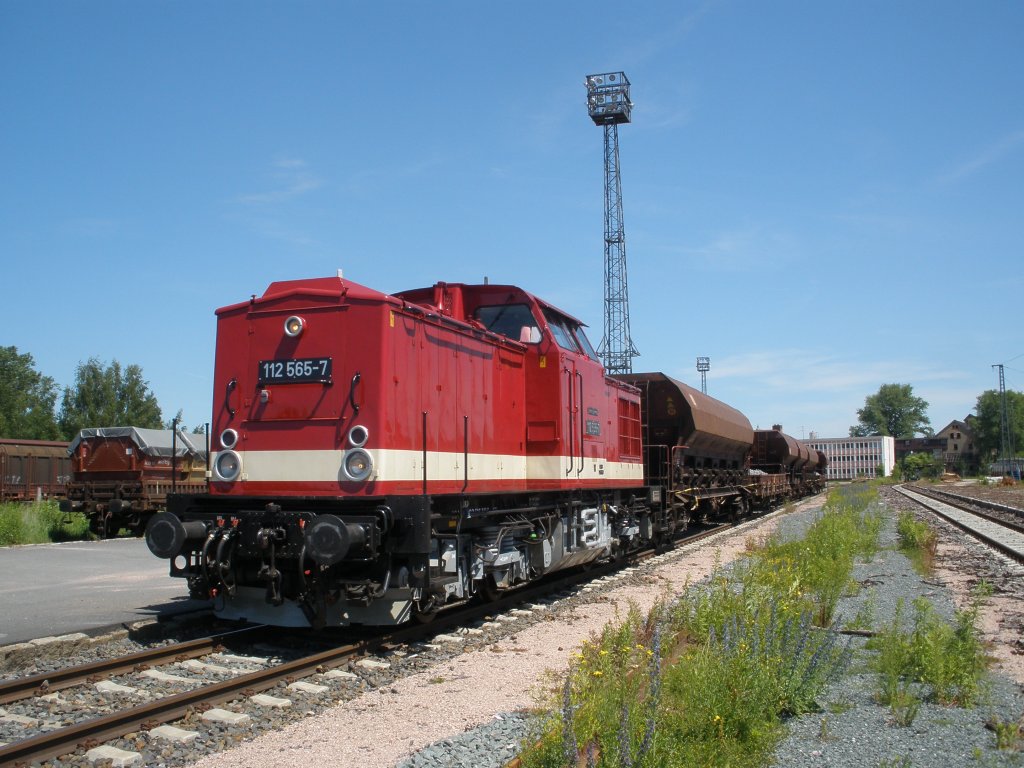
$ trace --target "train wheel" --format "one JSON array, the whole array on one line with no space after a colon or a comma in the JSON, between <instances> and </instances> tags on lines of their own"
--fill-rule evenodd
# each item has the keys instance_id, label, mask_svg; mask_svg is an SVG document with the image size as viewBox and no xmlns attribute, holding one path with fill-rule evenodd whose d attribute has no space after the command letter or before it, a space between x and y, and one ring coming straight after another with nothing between
<instances>
[{"instance_id":1,"label":"train wheel","mask_svg":"<svg viewBox=\"0 0 1024 768\"><path fill-rule=\"evenodd\" d=\"M490 603L497 601L501 593L497 586L493 575L489 574L479 582L477 593L483 602Z\"/></svg>"},{"instance_id":2,"label":"train wheel","mask_svg":"<svg viewBox=\"0 0 1024 768\"><path fill-rule=\"evenodd\" d=\"M417 622L421 624L428 624L436 618L440 604L436 596L431 595L421 602L414 603L412 614L412 618Z\"/></svg>"}]
</instances>

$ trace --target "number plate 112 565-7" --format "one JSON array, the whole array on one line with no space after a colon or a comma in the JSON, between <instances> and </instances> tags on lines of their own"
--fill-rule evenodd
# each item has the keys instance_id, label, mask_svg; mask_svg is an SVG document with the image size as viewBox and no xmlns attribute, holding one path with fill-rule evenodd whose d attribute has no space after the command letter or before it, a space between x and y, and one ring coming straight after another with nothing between
<instances>
[{"instance_id":1,"label":"number plate 112 565-7","mask_svg":"<svg viewBox=\"0 0 1024 768\"><path fill-rule=\"evenodd\" d=\"M258 379L260 384L317 383L330 383L332 379L332 358L328 357L316 358L293 359L283 360L261 360L258 364Z\"/></svg>"}]
</instances>

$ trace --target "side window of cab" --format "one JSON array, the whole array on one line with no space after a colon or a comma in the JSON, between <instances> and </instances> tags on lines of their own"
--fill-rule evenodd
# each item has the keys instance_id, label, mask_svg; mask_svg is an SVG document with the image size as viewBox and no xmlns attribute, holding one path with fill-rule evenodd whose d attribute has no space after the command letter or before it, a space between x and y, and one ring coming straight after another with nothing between
<instances>
[{"instance_id":1,"label":"side window of cab","mask_svg":"<svg viewBox=\"0 0 1024 768\"><path fill-rule=\"evenodd\" d=\"M565 349L585 356L596 362L601 363L600 357L585 334L583 328L579 323L550 310L545 309L545 318L559 346Z\"/></svg>"},{"instance_id":2,"label":"side window of cab","mask_svg":"<svg viewBox=\"0 0 1024 768\"><path fill-rule=\"evenodd\" d=\"M524 343L535 344L541 341L541 329L529 306L525 304L506 304L502 305L479 307L474 314L476 320L482 324L487 330Z\"/></svg>"},{"instance_id":3,"label":"side window of cab","mask_svg":"<svg viewBox=\"0 0 1024 768\"><path fill-rule=\"evenodd\" d=\"M586 355L594 361L601 362L600 358L597 352L591 344L584 331L582 326L576 326L574 329L574 334L578 342Z\"/></svg>"},{"instance_id":4,"label":"side window of cab","mask_svg":"<svg viewBox=\"0 0 1024 768\"><path fill-rule=\"evenodd\" d=\"M583 351L577 342L572 332L571 323L564 317L548 309L544 310L545 319L557 344L562 348L580 355Z\"/></svg>"}]
</instances>

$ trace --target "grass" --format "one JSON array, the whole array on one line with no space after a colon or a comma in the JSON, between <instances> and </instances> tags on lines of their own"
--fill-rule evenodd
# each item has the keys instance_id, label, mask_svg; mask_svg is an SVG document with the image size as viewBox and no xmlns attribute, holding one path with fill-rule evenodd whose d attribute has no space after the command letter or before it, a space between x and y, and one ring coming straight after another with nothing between
<instances>
[{"instance_id":1,"label":"grass","mask_svg":"<svg viewBox=\"0 0 1024 768\"><path fill-rule=\"evenodd\" d=\"M584 644L543 716L535 744L521 755L526 768L565 766L623 767L658 766L753 766L766 764L782 735L784 717L820 710L816 700L827 683L845 671L851 654L838 633L827 631L838 598L856 586L850 581L854 558L874 556L882 520L872 489L844 488L830 495L823 513L801 541L770 539L729 572L717 570L708 583L695 587L644 616L634 608L624 621Z\"/></svg>"},{"instance_id":2,"label":"grass","mask_svg":"<svg viewBox=\"0 0 1024 768\"><path fill-rule=\"evenodd\" d=\"M917 572L926 575L932 572L937 549L937 534L926 522L919 520L910 512L902 512L898 518L897 529L900 541L900 549L911 561Z\"/></svg>"},{"instance_id":3,"label":"grass","mask_svg":"<svg viewBox=\"0 0 1024 768\"><path fill-rule=\"evenodd\" d=\"M90 539L88 519L80 513L62 513L54 500L36 503L10 503L0 504L0 546Z\"/></svg>"}]
</instances>

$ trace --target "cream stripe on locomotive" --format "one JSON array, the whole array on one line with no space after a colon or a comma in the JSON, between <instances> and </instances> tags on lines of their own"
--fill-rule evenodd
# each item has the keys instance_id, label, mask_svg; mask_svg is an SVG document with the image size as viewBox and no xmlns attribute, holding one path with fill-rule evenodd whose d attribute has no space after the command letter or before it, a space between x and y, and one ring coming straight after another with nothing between
<instances>
[{"instance_id":1,"label":"cream stripe on locomotive","mask_svg":"<svg viewBox=\"0 0 1024 768\"><path fill-rule=\"evenodd\" d=\"M517 455L469 454L468 480L602 480L614 482L643 482L643 468L641 463L612 462L596 458L584 458L583 469L577 474L581 459L562 456L526 457ZM345 480L341 469L346 450L288 450L284 451L240 451L242 481L267 482L336 482ZM368 481L393 482L420 481L423 476L423 455L421 451L370 449L374 470ZM465 476L463 453L444 452L427 452L427 478L431 481L461 481Z\"/></svg>"}]
</instances>

